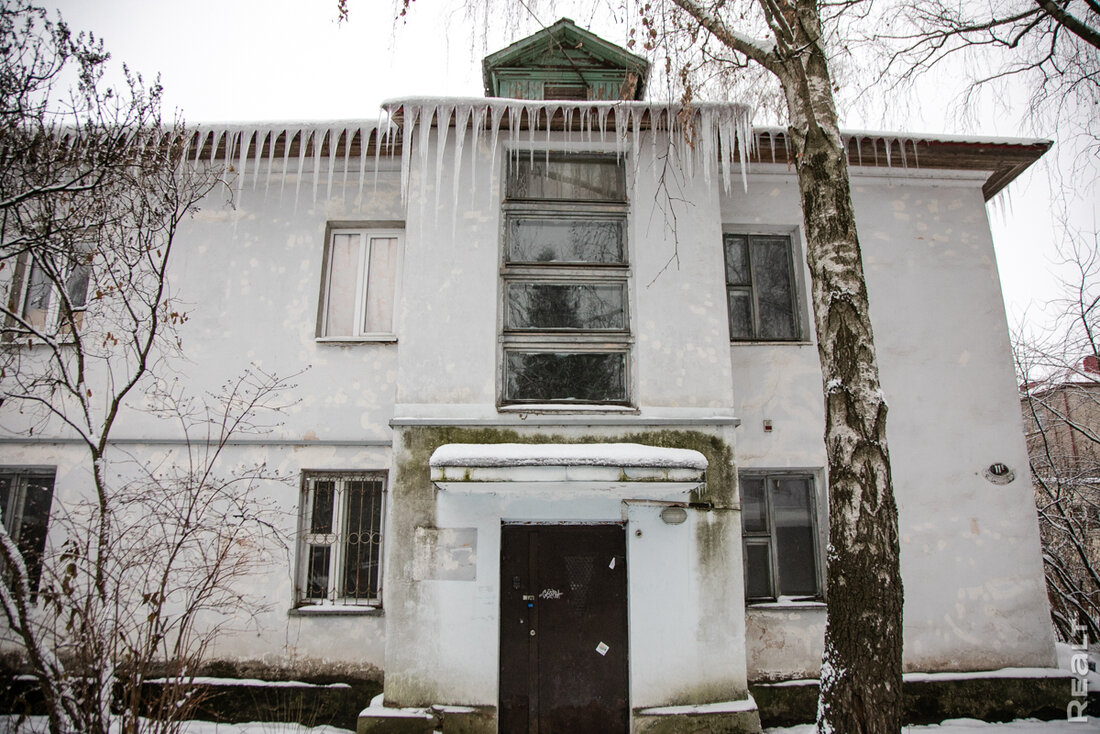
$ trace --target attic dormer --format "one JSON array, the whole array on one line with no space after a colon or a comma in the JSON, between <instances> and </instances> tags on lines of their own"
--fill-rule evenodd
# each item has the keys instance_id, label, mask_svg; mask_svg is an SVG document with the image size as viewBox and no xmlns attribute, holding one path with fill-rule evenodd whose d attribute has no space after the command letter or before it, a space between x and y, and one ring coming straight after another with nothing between
<instances>
[{"instance_id":1,"label":"attic dormer","mask_svg":"<svg viewBox=\"0 0 1100 734\"><path fill-rule=\"evenodd\" d=\"M483 59L483 76L486 96L539 100L641 100L644 95L649 66L648 61L577 26L568 17Z\"/></svg>"}]
</instances>

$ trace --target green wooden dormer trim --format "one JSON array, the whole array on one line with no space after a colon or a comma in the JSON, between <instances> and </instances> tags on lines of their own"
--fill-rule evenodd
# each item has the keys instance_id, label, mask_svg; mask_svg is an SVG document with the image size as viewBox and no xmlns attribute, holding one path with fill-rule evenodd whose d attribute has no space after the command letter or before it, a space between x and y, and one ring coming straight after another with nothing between
<instances>
[{"instance_id":1,"label":"green wooden dormer trim","mask_svg":"<svg viewBox=\"0 0 1100 734\"><path fill-rule=\"evenodd\" d=\"M483 61L483 77L486 96L527 99L643 100L649 66L648 61L577 26L569 18L562 18L553 25L486 57Z\"/></svg>"}]
</instances>

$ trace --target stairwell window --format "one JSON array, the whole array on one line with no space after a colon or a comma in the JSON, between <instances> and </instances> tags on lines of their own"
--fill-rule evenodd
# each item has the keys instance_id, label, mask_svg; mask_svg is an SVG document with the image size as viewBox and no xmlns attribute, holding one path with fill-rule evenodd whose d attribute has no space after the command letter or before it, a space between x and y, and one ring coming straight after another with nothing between
<instances>
[{"instance_id":1,"label":"stairwell window","mask_svg":"<svg viewBox=\"0 0 1100 734\"><path fill-rule=\"evenodd\" d=\"M723 236L724 243L730 337L732 341L792 341L801 339L801 326L798 307L792 237L783 235L736 234L728 233Z\"/></svg>"},{"instance_id":2,"label":"stairwell window","mask_svg":"<svg viewBox=\"0 0 1100 734\"><path fill-rule=\"evenodd\" d=\"M386 476L384 472L311 472L304 475L300 510L298 576L298 605L331 604L381 606L381 558Z\"/></svg>"},{"instance_id":3,"label":"stairwell window","mask_svg":"<svg viewBox=\"0 0 1100 734\"><path fill-rule=\"evenodd\" d=\"M628 311L629 269L627 246L627 202L623 162L614 157L538 154L532 157L523 154L509 161L504 218L504 240L502 251L501 404L629 404L631 326Z\"/></svg>"},{"instance_id":4,"label":"stairwell window","mask_svg":"<svg viewBox=\"0 0 1100 734\"><path fill-rule=\"evenodd\" d=\"M786 600L797 601L820 599L822 586L817 523L818 505L812 476L803 474L771 473L746 473L739 476L742 512L746 597L749 602Z\"/></svg>"},{"instance_id":5,"label":"stairwell window","mask_svg":"<svg viewBox=\"0 0 1100 734\"><path fill-rule=\"evenodd\" d=\"M345 341L394 341L394 319L403 231L399 229L365 227L329 227L323 262L323 276L317 335L320 340Z\"/></svg>"}]
</instances>

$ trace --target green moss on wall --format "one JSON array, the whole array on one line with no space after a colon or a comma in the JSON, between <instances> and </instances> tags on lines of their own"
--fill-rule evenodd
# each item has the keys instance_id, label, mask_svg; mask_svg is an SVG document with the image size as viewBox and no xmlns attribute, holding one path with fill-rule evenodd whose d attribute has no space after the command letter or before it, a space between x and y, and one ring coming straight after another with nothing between
<instances>
[{"instance_id":1,"label":"green moss on wall","mask_svg":"<svg viewBox=\"0 0 1100 734\"><path fill-rule=\"evenodd\" d=\"M524 432L508 428L435 426L401 428L401 441L403 448L399 455L394 487L394 499L419 505L435 495L423 496L424 491L433 491L428 462L435 449L446 444L484 444L507 443L533 444L634 443L658 447L699 450L708 460L705 489L692 493L691 501L709 503L719 508L736 507L736 494L732 447L720 437L697 431L685 430L655 430L603 435ZM423 512L434 515L430 508L422 507Z\"/></svg>"}]
</instances>

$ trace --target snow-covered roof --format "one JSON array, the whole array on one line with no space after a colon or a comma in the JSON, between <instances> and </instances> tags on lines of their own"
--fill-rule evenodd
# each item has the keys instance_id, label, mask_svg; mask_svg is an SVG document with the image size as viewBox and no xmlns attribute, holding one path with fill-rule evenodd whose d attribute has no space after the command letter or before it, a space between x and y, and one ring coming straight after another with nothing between
<instances>
[{"instance_id":1,"label":"snow-covered roof","mask_svg":"<svg viewBox=\"0 0 1100 734\"><path fill-rule=\"evenodd\" d=\"M705 470L709 462L704 455L695 450L659 447L630 443L532 444L501 443L497 444L446 444L436 449L429 461L430 467L506 467L529 466L583 466L663 468Z\"/></svg>"}]
</instances>

